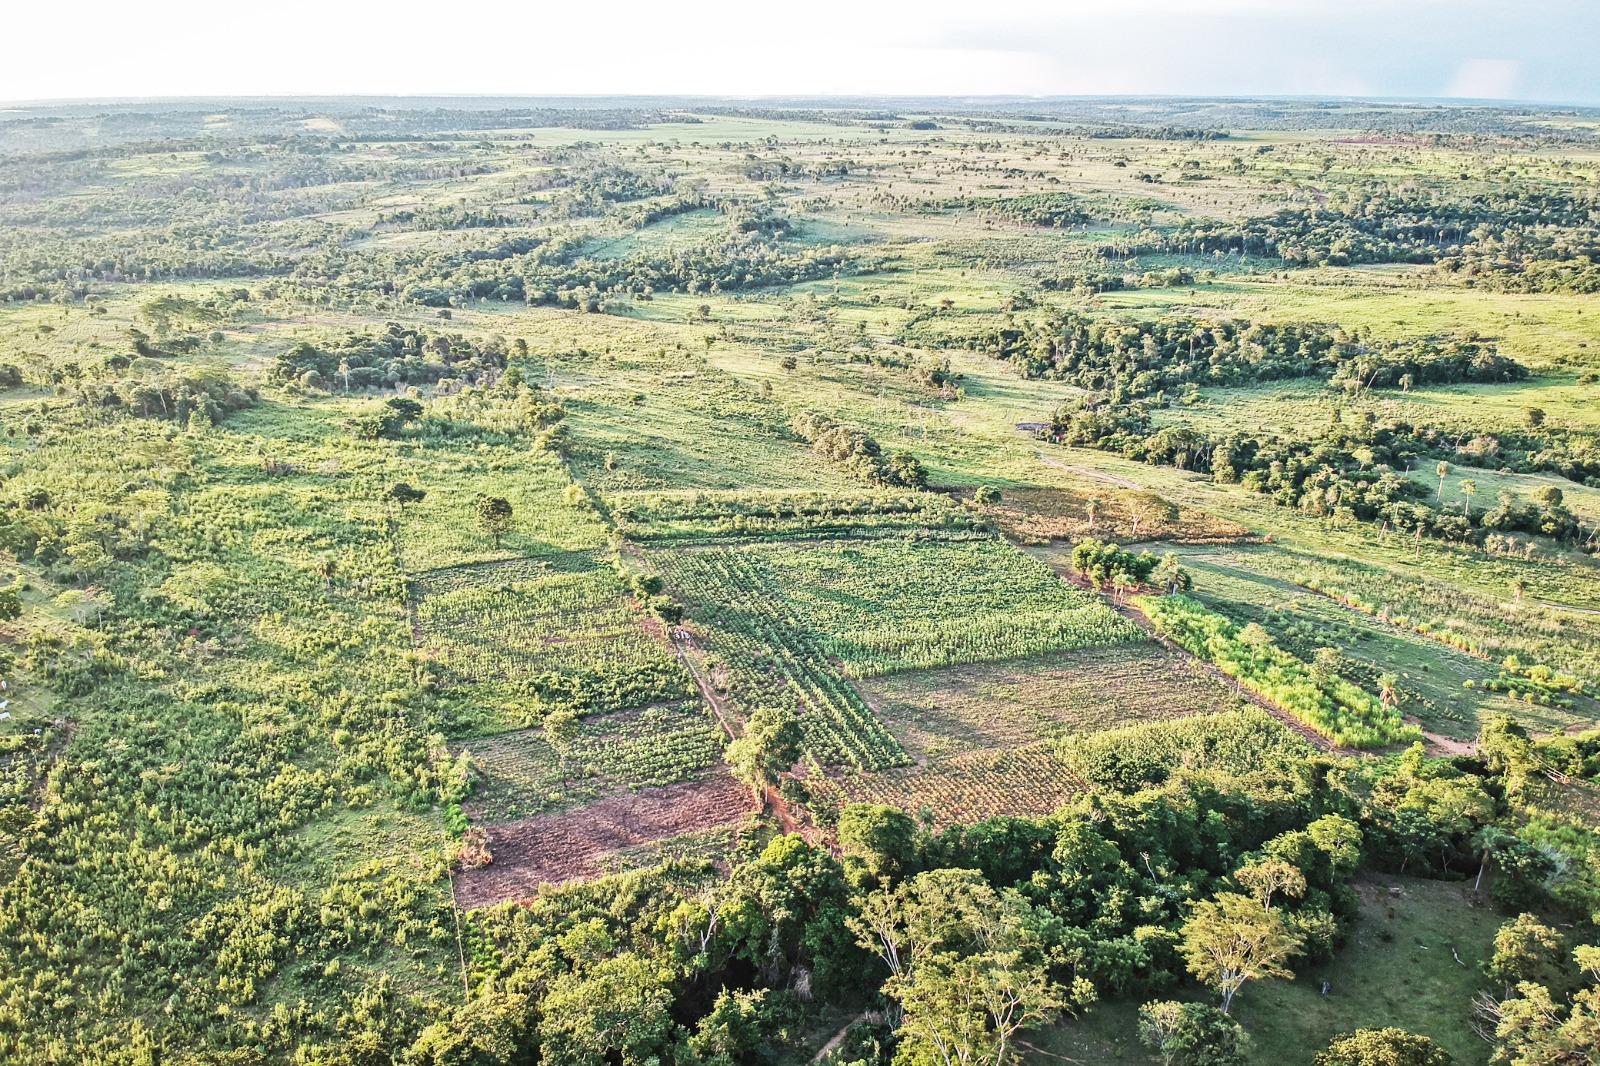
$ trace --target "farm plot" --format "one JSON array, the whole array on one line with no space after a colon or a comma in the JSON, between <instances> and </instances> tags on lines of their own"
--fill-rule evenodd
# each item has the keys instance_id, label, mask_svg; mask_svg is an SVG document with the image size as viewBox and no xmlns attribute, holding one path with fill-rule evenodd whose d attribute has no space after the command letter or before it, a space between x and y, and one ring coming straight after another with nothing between
<instances>
[{"instance_id":1,"label":"farm plot","mask_svg":"<svg viewBox=\"0 0 1600 1066\"><path fill-rule=\"evenodd\" d=\"M825 805L861 802L886 803L914 813L928 813L937 824L975 821L998 816L1039 816L1051 813L1080 789L1079 782L1055 752L1053 743L1041 742L1018 748L969 751L932 764L896 768L876 773L847 772L829 776L815 776L806 782L817 804Z\"/></svg>"},{"instance_id":2,"label":"farm plot","mask_svg":"<svg viewBox=\"0 0 1600 1066\"><path fill-rule=\"evenodd\" d=\"M609 796L589 806L487 827L488 847L494 859L490 864L459 873L454 881L457 904L469 910L509 900L532 898L543 886L597 877L608 870L615 857L686 835L739 824L755 809L749 788L719 773L705 779Z\"/></svg>"},{"instance_id":3,"label":"farm plot","mask_svg":"<svg viewBox=\"0 0 1600 1066\"><path fill-rule=\"evenodd\" d=\"M1182 542L1236 540L1250 535L1248 528L1196 509L1180 508L1177 518L1155 527L1138 511L1139 494L1111 483L1084 478L1076 490L1052 486L1023 485L1005 487L1001 501L984 506L986 515L1010 537L1028 544L1093 536L1139 537ZM1091 500L1094 514L1090 517Z\"/></svg>"},{"instance_id":4,"label":"farm plot","mask_svg":"<svg viewBox=\"0 0 1600 1066\"><path fill-rule=\"evenodd\" d=\"M586 553L559 553L552 561L522 560L429 572L417 582L421 598L416 611L419 640L428 655L443 668L447 685L471 690L474 707L488 705L498 708L499 721L477 723L473 708L461 708L467 728L526 726L557 706L582 713L611 711L692 696L692 682L660 632L626 602L621 577Z\"/></svg>"},{"instance_id":5,"label":"farm plot","mask_svg":"<svg viewBox=\"0 0 1600 1066\"><path fill-rule=\"evenodd\" d=\"M765 705L785 706L795 712L803 728L806 753L818 765L849 764L861 769L876 769L905 764L907 757L889 732L878 722L855 689L831 667L818 640L787 607L782 595L754 556L741 549L713 549L664 553L653 556L674 593L686 601L693 621L713 659L707 661L728 684L737 700L746 710Z\"/></svg>"},{"instance_id":6,"label":"farm plot","mask_svg":"<svg viewBox=\"0 0 1600 1066\"><path fill-rule=\"evenodd\" d=\"M704 707L694 701L584 718L576 736L557 747L539 730L521 730L465 742L457 749L469 752L481 780L471 800L465 806L467 814L480 824L513 821L576 801L620 790L662 786L702 778L718 763L726 736Z\"/></svg>"},{"instance_id":7,"label":"farm plot","mask_svg":"<svg viewBox=\"0 0 1600 1066\"><path fill-rule=\"evenodd\" d=\"M967 529L975 524L978 516L955 505L947 496L891 489L833 492L797 490L746 490L730 491L679 490L660 492L620 492L606 495L605 502L616 523L637 541L672 541L680 543L720 539L844 535L857 532L918 528Z\"/></svg>"},{"instance_id":8,"label":"farm plot","mask_svg":"<svg viewBox=\"0 0 1600 1066\"><path fill-rule=\"evenodd\" d=\"M1104 730L1240 707L1240 699L1191 660L1153 641L1107 648L1091 649L1007 664L984 664L905 673L864 683L861 692L898 740L919 761L935 761L977 750L1021 746L1044 740L1054 741Z\"/></svg>"},{"instance_id":9,"label":"farm plot","mask_svg":"<svg viewBox=\"0 0 1600 1066\"><path fill-rule=\"evenodd\" d=\"M999 539L917 537L864 542L842 542L816 547L777 545L739 549L755 559L803 625L818 635L825 654L838 661L849 678L867 678L904 670L1019 658L1071 649L1115 645L1141 639L1138 629L1088 593L1065 584L1048 568Z\"/></svg>"},{"instance_id":10,"label":"farm plot","mask_svg":"<svg viewBox=\"0 0 1600 1066\"><path fill-rule=\"evenodd\" d=\"M1023 657L1066 649L1120 644L1140 639L1138 630L1090 595L1062 584L1049 569L993 538L945 539L921 537L813 544L752 544L654 554L672 593L685 601L712 654L728 674L736 699L748 708L772 701L795 709L805 727L808 754L819 765L850 765L863 771L904 764L906 754L844 677L864 678L912 668Z\"/></svg>"}]
</instances>

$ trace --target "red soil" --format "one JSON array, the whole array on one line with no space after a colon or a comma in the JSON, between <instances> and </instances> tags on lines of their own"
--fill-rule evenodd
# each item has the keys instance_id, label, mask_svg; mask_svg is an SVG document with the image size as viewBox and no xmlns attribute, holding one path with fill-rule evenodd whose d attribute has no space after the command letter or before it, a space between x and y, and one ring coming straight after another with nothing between
<instances>
[{"instance_id":1,"label":"red soil","mask_svg":"<svg viewBox=\"0 0 1600 1066\"><path fill-rule=\"evenodd\" d=\"M601 863L609 856L633 847L667 840L682 834L736 823L752 812L754 804L749 789L724 774L701 780L613 795L580 808L486 827L493 860L489 865L459 872L455 879L456 901L464 910L484 907L508 900L524 900L536 896L542 886L596 877L606 872Z\"/></svg>"}]
</instances>

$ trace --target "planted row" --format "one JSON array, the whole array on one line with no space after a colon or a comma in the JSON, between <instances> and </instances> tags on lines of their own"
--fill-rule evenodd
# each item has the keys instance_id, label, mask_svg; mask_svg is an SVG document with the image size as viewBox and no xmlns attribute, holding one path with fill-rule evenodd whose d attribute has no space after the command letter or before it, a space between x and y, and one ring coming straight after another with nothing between
<instances>
[{"instance_id":1,"label":"planted row","mask_svg":"<svg viewBox=\"0 0 1600 1066\"><path fill-rule=\"evenodd\" d=\"M1344 747L1377 747L1422 739L1419 728L1404 723L1399 712L1336 675L1323 673L1276 645L1264 629L1253 624L1242 628L1186 596L1151 597L1141 596L1133 599L1158 631L1193 654L1213 664L1318 733Z\"/></svg>"}]
</instances>

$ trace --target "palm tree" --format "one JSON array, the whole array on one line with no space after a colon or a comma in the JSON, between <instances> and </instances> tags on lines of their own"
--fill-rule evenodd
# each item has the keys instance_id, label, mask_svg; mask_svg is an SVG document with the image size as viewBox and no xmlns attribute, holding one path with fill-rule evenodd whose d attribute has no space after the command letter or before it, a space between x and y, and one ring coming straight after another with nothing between
<instances>
[{"instance_id":1,"label":"palm tree","mask_svg":"<svg viewBox=\"0 0 1600 1066\"><path fill-rule=\"evenodd\" d=\"M1087 514L1089 522L1089 530L1093 531L1097 513L1103 501L1098 498L1092 497L1085 502L1085 510Z\"/></svg>"},{"instance_id":2,"label":"palm tree","mask_svg":"<svg viewBox=\"0 0 1600 1066\"><path fill-rule=\"evenodd\" d=\"M1439 487L1438 499L1441 504L1445 480L1450 472L1450 464L1445 461L1440 461L1436 467L1436 472L1439 478Z\"/></svg>"},{"instance_id":3,"label":"palm tree","mask_svg":"<svg viewBox=\"0 0 1600 1066\"><path fill-rule=\"evenodd\" d=\"M1476 494L1477 488L1474 481L1470 479L1462 480L1459 490L1464 500L1464 515L1470 516L1470 504L1472 496Z\"/></svg>"}]
</instances>

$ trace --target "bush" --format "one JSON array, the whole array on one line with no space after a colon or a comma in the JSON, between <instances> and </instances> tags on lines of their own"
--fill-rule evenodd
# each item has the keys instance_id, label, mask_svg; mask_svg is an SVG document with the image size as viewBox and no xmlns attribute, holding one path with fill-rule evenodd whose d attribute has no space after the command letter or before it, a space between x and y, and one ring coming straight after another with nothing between
<instances>
[{"instance_id":1,"label":"bush","mask_svg":"<svg viewBox=\"0 0 1600 1066\"><path fill-rule=\"evenodd\" d=\"M1430 1039L1396 1028L1361 1029L1334 1039L1327 1050L1316 1054L1315 1066L1452 1066L1454 1058Z\"/></svg>"}]
</instances>

